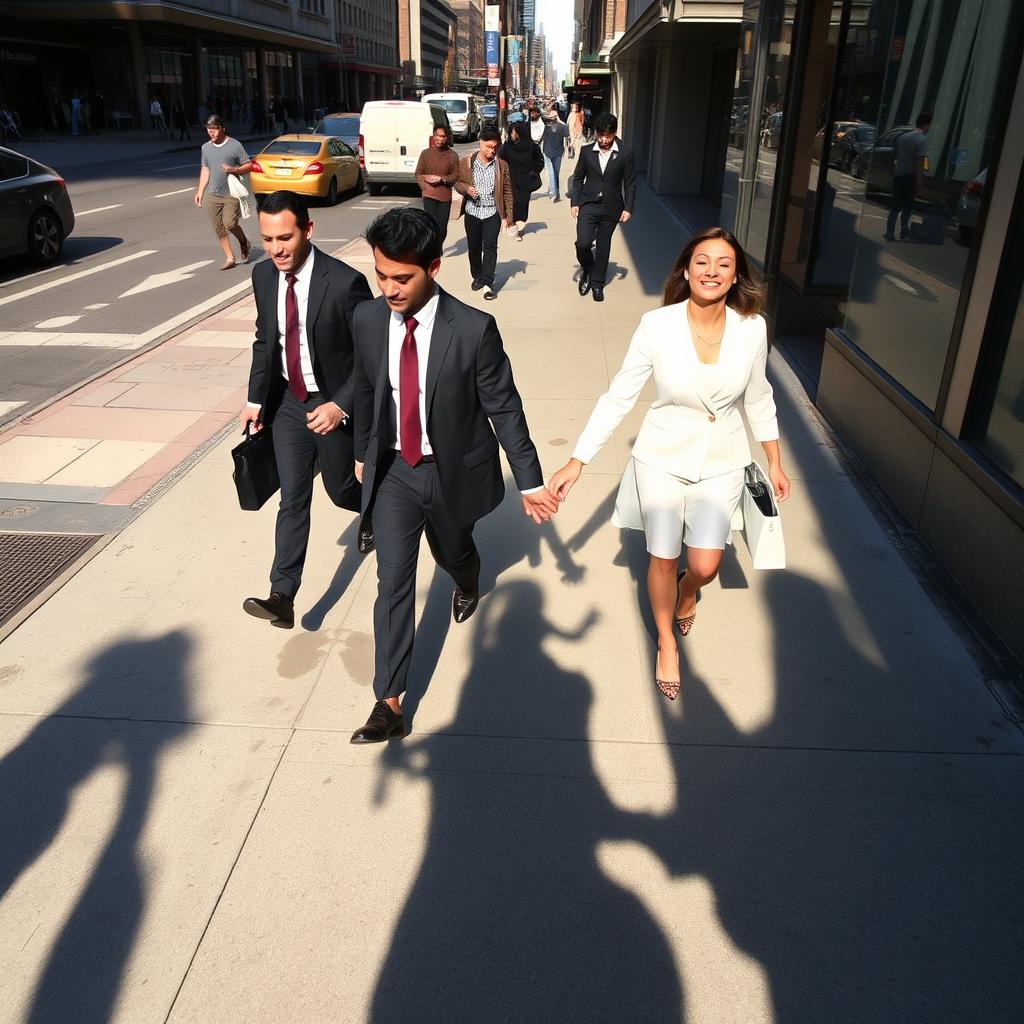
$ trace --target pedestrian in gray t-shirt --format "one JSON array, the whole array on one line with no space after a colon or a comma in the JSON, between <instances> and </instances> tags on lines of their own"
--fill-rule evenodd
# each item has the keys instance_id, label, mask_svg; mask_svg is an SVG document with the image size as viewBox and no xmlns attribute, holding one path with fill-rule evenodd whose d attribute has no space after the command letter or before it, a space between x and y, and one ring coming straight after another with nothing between
<instances>
[{"instance_id":1,"label":"pedestrian in gray t-shirt","mask_svg":"<svg viewBox=\"0 0 1024 1024\"><path fill-rule=\"evenodd\" d=\"M251 161L243 146L236 140L228 138L222 117L212 114L205 123L210 141L202 147L200 177L194 199L195 205L206 209L225 256L225 261L220 269L227 270L237 265L230 243L229 234L234 235L240 246L242 263L246 262L250 252L250 244L240 224L240 203L230 194L227 175L244 175L251 171Z\"/></svg>"},{"instance_id":2,"label":"pedestrian in gray t-shirt","mask_svg":"<svg viewBox=\"0 0 1024 1024\"><path fill-rule=\"evenodd\" d=\"M894 242L896 221L898 216L901 224L900 239L907 239L910 235L910 219L912 214L915 196L921 191L926 163L927 133L932 120L929 114L921 114L917 119L915 128L900 135L896 141L892 196L884 238Z\"/></svg>"}]
</instances>

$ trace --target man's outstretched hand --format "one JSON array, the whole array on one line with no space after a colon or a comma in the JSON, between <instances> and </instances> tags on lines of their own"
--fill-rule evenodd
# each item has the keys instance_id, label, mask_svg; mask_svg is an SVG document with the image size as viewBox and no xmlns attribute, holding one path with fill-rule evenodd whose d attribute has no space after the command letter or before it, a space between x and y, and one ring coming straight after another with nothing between
<instances>
[{"instance_id":1,"label":"man's outstretched hand","mask_svg":"<svg viewBox=\"0 0 1024 1024\"><path fill-rule=\"evenodd\" d=\"M522 495L524 513L538 524L548 520L557 512L558 502L545 487L544 489L528 494Z\"/></svg>"}]
</instances>

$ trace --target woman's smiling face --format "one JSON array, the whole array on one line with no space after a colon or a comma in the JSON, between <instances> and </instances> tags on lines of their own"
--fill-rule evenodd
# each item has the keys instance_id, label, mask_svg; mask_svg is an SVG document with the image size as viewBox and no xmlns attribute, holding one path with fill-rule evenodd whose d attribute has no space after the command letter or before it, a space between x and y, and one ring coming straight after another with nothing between
<instances>
[{"instance_id":1,"label":"woman's smiling face","mask_svg":"<svg viewBox=\"0 0 1024 1024\"><path fill-rule=\"evenodd\" d=\"M722 239L709 239L699 244L692 254L688 268L689 282L691 296L701 301L710 302L723 298L736 280L736 255L732 246Z\"/></svg>"}]
</instances>

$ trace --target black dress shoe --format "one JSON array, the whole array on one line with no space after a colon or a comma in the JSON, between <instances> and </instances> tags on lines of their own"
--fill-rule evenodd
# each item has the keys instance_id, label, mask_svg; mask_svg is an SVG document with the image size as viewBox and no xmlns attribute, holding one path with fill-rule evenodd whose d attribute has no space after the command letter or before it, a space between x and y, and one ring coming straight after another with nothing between
<instances>
[{"instance_id":1,"label":"black dress shoe","mask_svg":"<svg viewBox=\"0 0 1024 1024\"><path fill-rule=\"evenodd\" d=\"M472 290L476 291L480 290L485 287L484 282L474 280L471 286Z\"/></svg>"},{"instance_id":2,"label":"black dress shoe","mask_svg":"<svg viewBox=\"0 0 1024 1024\"><path fill-rule=\"evenodd\" d=\"M382 700L376 702L366 723L359 729L354 732L350 740L351 744L363 744L383 742L392 738L401 738L406 736L404 716L401 712L396 713Z\"/></svg>"},{"instance_id":3,"label":"black dress shoe","mask_svg":"<svg viewBox=\"0 0 1024 1024\"><path fill-rule=\"evenodd\" d=\"M581 272L578 282L578 289L580 296L585 296L591 288L590 276L587 271L581 271Z\"/></svg>"},{"instance_id":4,"label":"black dress shoe","mask_svg":"<svg viewBox=\"0 0 1024 1024\"><path fill-rule=\"evenodd\" d=\"M603 286L594 284L592 290L592 297L595 302L600 302L604 301L604 293Z\"/></svg>"},{"instance_id":5,"label":"black dress shoe","mask_svg":"<svg viewBox=\"0 0 1024 1024\"><path fill-rule=\"evenodd\" d=\"M375 538L371 521L367 521L360 524L357 540L357 550L362 555L366 555L374 549L375 545Z\"/></svg>"},{"instance_id":6,"label":"black dress shoe","mask_svg":"<svg viewBox=\"0 0 1024 1024\"><path fill-rule=\"evenodd\" d=\"M243 610L254 617L270 621L273 626L290 629L294 627L294 609L293 600L277 592L272 592L266 600L252 597L246 599L243 603Z\"/></svg>"},{"instance_id":7,"label":"black dress shoe","mask_svg":"<svg viewBox=\"0 0 1024 1024\"><path fill-rule=\"evenodd\" d=\"M457 587L454 592L452 609L454 621L458 623L464 623L475 611L479 602L479 587L477 586L471 591L463 591Z\"/></svg>"}]
</instances>

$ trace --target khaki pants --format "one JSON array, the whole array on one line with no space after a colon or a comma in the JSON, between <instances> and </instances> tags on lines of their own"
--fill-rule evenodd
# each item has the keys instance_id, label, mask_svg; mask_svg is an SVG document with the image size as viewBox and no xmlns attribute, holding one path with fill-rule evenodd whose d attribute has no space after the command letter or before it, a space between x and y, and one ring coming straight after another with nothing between
<instances>
[{"instance_id":1,"label":"khaki pants","mask_svg":"<svg viewBox=\"0 0 1024 1024\"><path fill-rule=\"evenodd\" d=\"M232 196L224 197L213 195L208 192L203 196L203 205L207 211L212 226L216 235L220 238L225 237L238 226L240 218L240 205L238 200Z\"/></svg>"}]
</instances>

